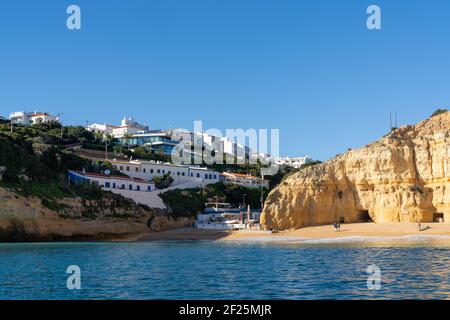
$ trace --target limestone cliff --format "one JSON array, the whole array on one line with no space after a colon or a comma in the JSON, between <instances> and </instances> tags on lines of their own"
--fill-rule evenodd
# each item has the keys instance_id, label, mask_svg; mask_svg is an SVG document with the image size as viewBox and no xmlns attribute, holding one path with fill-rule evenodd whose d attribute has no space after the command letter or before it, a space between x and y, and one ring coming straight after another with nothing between
<instances>
[{"instance_id":1,"label":"limestone cliff","mask_svg":"<svg viewBox=\"0 0 450 320\"><path fill-rule=\"evenodd\" d=\"M422 221L427 222L443 217L446 221L450 221L450 112L445 112L414 125L405 126L395 130L381 139L358 150L351 150L328 161L287 177L282 183L269 194L260 220L267 228L285 229L332 223L343 219L346 222L356 222L370 219L378 223L403 221L412 222Z\"/></svg>"},{"instance_id":2,"label":"limestone cliff","mask_svg":"<svg viewBox=\"0 0 450 320\"><path fill-rule=\"evenodd\" d=\"M110 197L106 197L96 200L89 200L78 198L65 198L58 201L59 208L51 209L43 205L43 200L33 196L24 197L15 192L0 187L0 241L47 241L70 240L94 240L127 239L138 234L155 231L160 231L192 224L188 219L171 219L163 212L147 208L126 200L118 206L111 203L114 199Z\"/></svg>"},{"instance_id":3,"label":"limestone cliff","mask_svg":"<svg viewBox=\"0 0 450 320\"><path fill-rule=\"evenodd\" d=\"M152 212L138 206L133 205L127 208L109 209L106 203L91 202L89 207L102 206L102 213L98 214L86 209L86 205L78 198L60 200L61 210L53 210L46 207L42 204L42 200L36 197L24 197L12 191L0 188L0 241L41 241L64 240L92 240L114 238L148 231L146 223L152 215Z\"/></svg>"}]
</instances>

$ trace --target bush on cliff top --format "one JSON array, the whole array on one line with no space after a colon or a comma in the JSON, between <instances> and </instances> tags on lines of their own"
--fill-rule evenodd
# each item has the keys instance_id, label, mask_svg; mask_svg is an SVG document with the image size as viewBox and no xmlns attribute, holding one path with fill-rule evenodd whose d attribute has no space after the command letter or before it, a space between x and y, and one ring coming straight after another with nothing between
<instances>
[{"instance_id":1,"label":"bush on cliff top","mask_svg":"<svg viewBox=\"0 0 450 320\"><path fill-rule=\"evenodd\" d=\"M437 109L437 110L433 112L433 114L429 117L433 117L441 114L444 113L448 112L448 110L446 109Z\"/></svg>"}]
</instances>

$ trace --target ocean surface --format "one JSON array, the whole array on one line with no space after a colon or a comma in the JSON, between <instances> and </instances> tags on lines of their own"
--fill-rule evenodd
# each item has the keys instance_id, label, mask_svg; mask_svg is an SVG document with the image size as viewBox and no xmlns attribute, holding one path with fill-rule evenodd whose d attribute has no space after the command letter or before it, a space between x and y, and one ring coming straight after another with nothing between
<instances>
[{"instance_id":1,"label":"ocean surface","mask_svg":"<svg viewBox=\"0 0 450 320\"><path fill-rule=\"evenodd\" d=\"M446 299L450 297L450 237L407 237L400 239L375 239L349 238L338 240L299 240L267 241L262 239L231 241L116 243L62 243L0 244L0 299L384 299ZM67 285L67 267L77 265L81 271L80 279L81 289L68 290ZM368 289L368 276L367 268L372 265L379 267L379 289Z\"/></svg>"}]
</instances>

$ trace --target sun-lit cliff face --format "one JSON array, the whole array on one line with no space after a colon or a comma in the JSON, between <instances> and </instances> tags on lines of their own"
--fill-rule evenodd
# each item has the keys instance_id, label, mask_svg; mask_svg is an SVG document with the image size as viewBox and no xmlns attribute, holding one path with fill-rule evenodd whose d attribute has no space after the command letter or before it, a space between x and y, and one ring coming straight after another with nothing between
<instances>
[{"instance_id":1,"label":"sun-lit cliff face","mask_svg":"<svg viewBox=\"0 0 450 320\"><path fill-rule=\"evenodd\" d=\"M266 227L271 228L285 229L332 223L343 218L345 222L355 222L370 219L378 223L403 221L412 222L422 221L427 222L443 217L446 221L450 221L450 112L446 112L421 122L414 126L403 126L377 141L357 150L352 150L329 161L297 173L289 177L270 193L266 201L261 220Z\"/></svg>"}]
</instances>

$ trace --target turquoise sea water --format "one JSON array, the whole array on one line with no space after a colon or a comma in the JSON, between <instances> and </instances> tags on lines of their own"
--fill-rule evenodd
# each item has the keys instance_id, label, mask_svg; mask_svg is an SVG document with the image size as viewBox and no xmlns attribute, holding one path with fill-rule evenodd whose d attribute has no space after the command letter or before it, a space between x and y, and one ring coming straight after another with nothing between
<instances>
[{"instance_id":1,"label":"turquoise sea water","mask_svg":"<svg viewBox=\"0 0 450 320\"><path fill-rule=\"evenodd\" d=\"M93 243L0 244L0 299L359 299L363 298L420 299L438 298L445 299L450 297L450 239L371 240L367 241L354 240L331 243L317 241L312 243L291 241L286 242L244 241L195 242ZM81 269L81 290L69 290L66 286L66 268L70 265L78 265ZM381 290L367 290L367 266L376 264L381 270Z\"/></svg>"}]
</instances>

